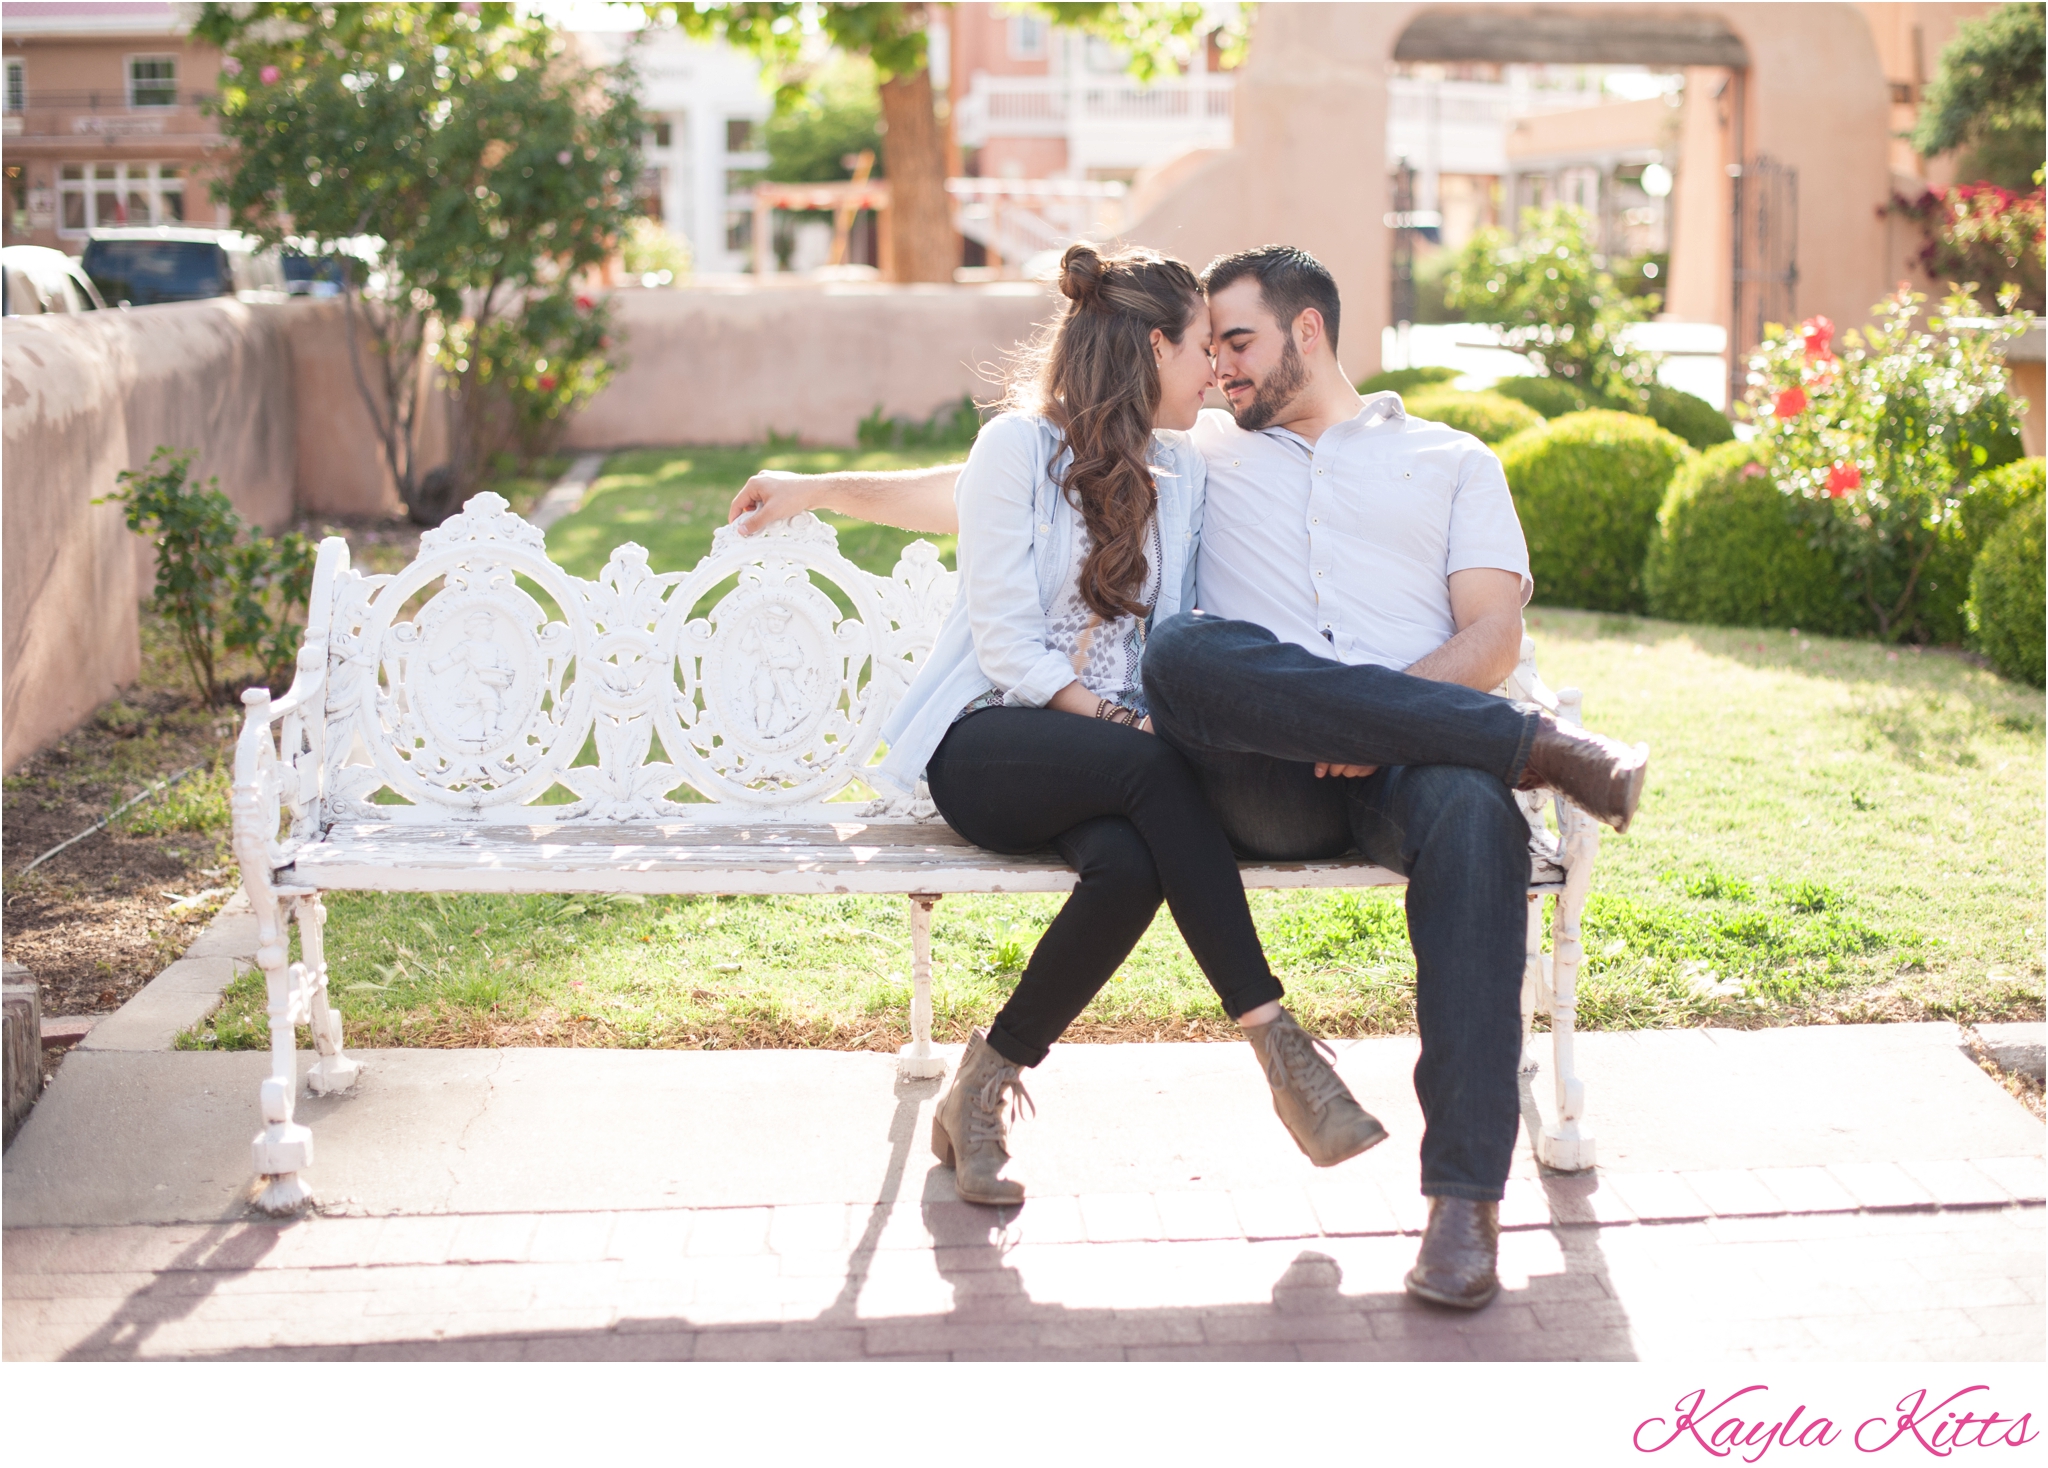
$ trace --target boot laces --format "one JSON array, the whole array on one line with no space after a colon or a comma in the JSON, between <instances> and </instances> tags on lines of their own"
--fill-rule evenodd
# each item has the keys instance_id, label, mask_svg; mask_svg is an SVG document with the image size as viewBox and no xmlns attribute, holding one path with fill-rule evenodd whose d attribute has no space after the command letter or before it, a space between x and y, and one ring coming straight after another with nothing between
<instances>
[{"instance_id":1,"label":"boot laces","mask_svg":"<svg viewBox=\"0 0 2048 1468\"><path fill-rule=\"evenodd\" d=\"M1035 1105L1022 1083L1018 1068L1011 1064L993 1068L984 1083L968 1094L966 1112L967 1128L971 1141L1004 1143L1006 1136L1006 1119L1004 1113L1004 1094L1009 1094L1007 1122L1015 1122L1026 1108L1035 1117Z\"/></svg>"},{"instance_id":2,"label":"boot laces","mask_svg":"<svg viewBox=\"0 0 2048 1468\"><path fill-rule=\"evenodd\" d=\"M1291 1023L1283 1021L1275 1024L1268 1037L1266 1070L1270 1085L1276 1090L1292 1090L1308 1104L1314 1114L1320 1115L1331 1102L1346 1094L1346 1088L1334 1068L1335 1053L1329 1045Z\"/></svg>"}]
</instances>

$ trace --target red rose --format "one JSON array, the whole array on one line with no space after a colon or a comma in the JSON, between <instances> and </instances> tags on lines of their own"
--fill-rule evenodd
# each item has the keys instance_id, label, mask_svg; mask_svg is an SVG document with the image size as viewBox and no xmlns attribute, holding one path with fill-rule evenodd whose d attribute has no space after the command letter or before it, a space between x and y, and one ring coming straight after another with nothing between
<instances>
[{"instance_id":1,"label":"red rose","mask_svg":"<svg viewBox=\"0 0 2048 1468\"><path fill-rule=\"evenodd\" d=\"M551 392L556 388L557 379L553 373L541 375L538 380L540 388L545 392Z\"/></svg>"},{"instance_id":2,"label":"red rose","mask_svg":"<svg viewBox=\"0 0 2048 1468\"><path fill-rule=\"evenodd\" d=\"M1796 417L1806 408L1808 401L1807 396L1801 388L1794 386L1781 391L1775 400L1773 409L1775 416L1781 419L1788 419Z\"/></svg>"},{"instance_id":3,"label":"red rose","mask_svg":"<svg viewBox=\"0 0 2048 1468\"><path fill-rule=\"evenodd\" d=\"M578 295L575 299L575 305L580 310L588 311L593 309L594 303L591 297L584 295Z\"/></svg>"},{"instance_id":4,"label":"red rose","mask_svg":"<svg viewBox=\"0 0 2048 1468\"><path fill-rule=\"evenodd\" d=\"M1815 316L1802 323L1800 329L1806 353L1810 356L1828 356L1834 328L1832 322L1826 316Z\"/></svg>"},{"instance_id":5,"label":"red rose","mask_svg":"<svg viewBox=\"0 0 2048 1468\"><path fill-rule=\"evenodd\" d=\"M1842 498L1859 488L1861 483L1860 467L1852 461L1837 461L1830 469L1826 483L1826 492L1829 498Z\"/></svg>"}]
</instances>

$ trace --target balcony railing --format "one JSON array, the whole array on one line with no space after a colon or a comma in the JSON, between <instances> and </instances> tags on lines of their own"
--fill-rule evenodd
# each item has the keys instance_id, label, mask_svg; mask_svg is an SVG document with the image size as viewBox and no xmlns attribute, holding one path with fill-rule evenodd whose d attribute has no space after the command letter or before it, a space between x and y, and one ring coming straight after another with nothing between
<instances>
[{"instance_id":1,"label":"balcony railing","mask_svg":"<svg viewBox=\"0 0 2048 1468\"><path fill-rule=\"evenodd\" d=\"M1189 145L1230 141L1233 112L1234 79L1227 76L1183 76L1143 87L1124 79L1097 80L1069 77L997 77L978 73L956 112L956 129L962 146L980 147L993 137L1066 137L1092 127L1160 129L1185 134Z\"/></svg>"},{"instance_id":2,"label":"balcony railing","mask_svg":"<svg viewBox=\"0 0 2048 1468\"><path fill-rule=\"evenodd\" d=\"M127 90L116 87L104 89L65 90L34 90L26 93L20 106L9 100L6 113L44 112L122 113L164 114L182 110L194 110L213 99L214 94L199 92L173 92L167 101L146 100L131 104Z\"/></svg>"}]
</instances>

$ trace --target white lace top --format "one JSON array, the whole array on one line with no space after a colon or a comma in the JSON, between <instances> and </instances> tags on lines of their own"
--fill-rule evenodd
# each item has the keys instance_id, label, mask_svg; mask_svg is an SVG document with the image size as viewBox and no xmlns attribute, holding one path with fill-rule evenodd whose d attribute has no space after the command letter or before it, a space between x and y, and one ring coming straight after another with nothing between
<instances>
[{"instance_id":1,"label":"white lace top","mask_svg":"<svg viewBox=\"0 0 2048 1468\"><path fill-rule=\"evenodd\" d=\"M1125 614L1106 620L1089 607L1079 592L1080 573L1093 544L1084 522L1076 523L1073 550L1045 616L1046 645L1068 656L1076 678L1092 695L1148 714L1140 672L1148 618ZM1162 546L1156 512L1147 526L1147 574L1136 599L1148 608L1157 605L1161 587ZM1004 705L1003 691L994 688L963 707L957 718L980 709Z\"/></svg>"}]
</instances>

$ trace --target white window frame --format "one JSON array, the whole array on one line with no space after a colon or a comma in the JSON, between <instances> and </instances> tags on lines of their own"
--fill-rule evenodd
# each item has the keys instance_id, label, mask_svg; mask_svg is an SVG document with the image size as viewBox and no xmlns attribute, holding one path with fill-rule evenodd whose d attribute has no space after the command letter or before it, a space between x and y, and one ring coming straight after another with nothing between
<instances>
[{"instance_id":1,"label":"white window frame","mask_svg":"<svg viewBox=\"0 0 2048 1468\"><path fill-rule=\"evenodd\" d=\"M190 224L191 218L187 211L180 220L168 218L164 206L165 195L175 193L189 205L190 165L180 162L114 162L102 159L61 161L57 169L57 232L62 238L83 239L95 228ZM148 199L151 218L143 220L100 220L97 216L97 194L110 182L95 178L95 169L101 166L113 166L117 172L109 187L124 200L130 192L141 191ZM83 229L65 226L64 198L75 195L82 197ZM79 179L65 179L64 168L78 166L84 175ZM167 166L181 170L176 178L165 179L162 172Z\"/></svg>"},{"instance_id":2,"label":"white window frame","mask_svg":"<svg viewBox=\"0 0 2048 1468\"><path fill-rule=\"evenodd\" d=\"M124 71L127 105L131 110L158 111L175 108L177 104L178 72L180 57L175 53L136 53L124 57ZM169 62L171 69L169 81L171 97L168 102L140 102L136 101L137 83L135 68L138 62Z\"/></svg>"},{"instance_id":3,"label":"white window frame","mask_svg":"<svg viewBox=\"0 0 2048 1468\"><path fill-rule=\"evenodd\" d=\"M1044 17L1027 15L1010 16L1007 22L1006 53L1010 60L1042 60L1046 58L1049 26Z\"/></svg>"},{"instance_id":4,"label":"white window frame","mask_svg":"<svg viewBox=\"0 0 2048 1468\"><path fill-rule=\"evenodd\" d=\"M5 112L16 113L25 111L26 93L25 58L6 58L5 75Z\"/></svg>"}]
</instances>

